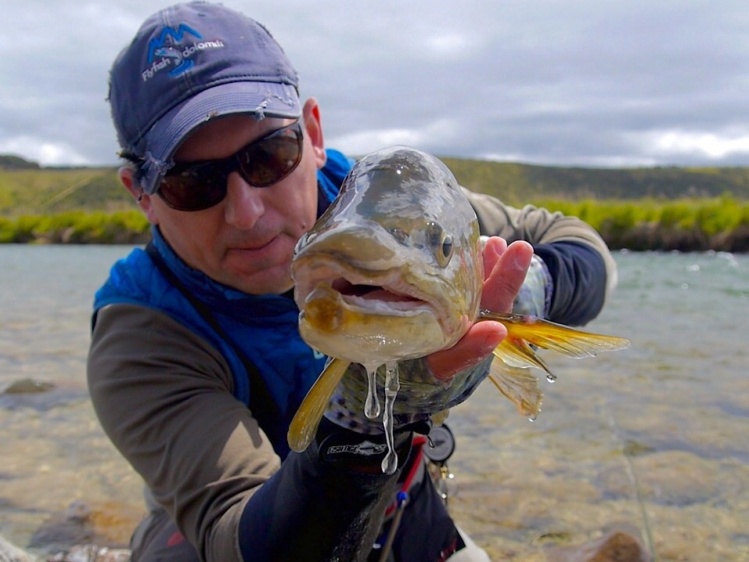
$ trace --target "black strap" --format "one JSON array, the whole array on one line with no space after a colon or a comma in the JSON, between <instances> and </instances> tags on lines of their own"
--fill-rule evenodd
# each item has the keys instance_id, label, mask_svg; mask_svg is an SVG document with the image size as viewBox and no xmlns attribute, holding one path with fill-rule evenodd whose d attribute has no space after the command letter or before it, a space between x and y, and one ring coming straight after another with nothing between
<instances>
[{"instance_id":1,"label":"black strap","mask_svg":"<svg viewBox=\"0 0 749 562\"><path fill-rule=\"evenodd\" d=\"M206 322L227 344L231 346L244 365L247 373L250 389L250 408L262 427L271 427L265 423L277 423L280 418L280 413L260 373L255 365L247 356L240 347L235 344L206 305L190 292L167 265L163 258L153 244L149 242L145 249L157 268L168 281L179 290Z\"/></svg>"}]
</instances>

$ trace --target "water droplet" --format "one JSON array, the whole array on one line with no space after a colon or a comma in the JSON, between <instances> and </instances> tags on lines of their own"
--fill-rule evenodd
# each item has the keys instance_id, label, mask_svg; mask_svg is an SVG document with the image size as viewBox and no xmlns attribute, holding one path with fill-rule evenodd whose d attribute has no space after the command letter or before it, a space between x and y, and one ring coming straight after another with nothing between
<instances>
[{"instance_id":1,"label":"water droplet","mask_svg":"<svg viewBox=\"0 0 749 562\"><path fill-rule=\"evenodd\" d=\"M381 464L381 468L382 472L389 475L394 473L397 469L398 465L398 461L397 456L393 450L389 448L387 455L383 460Z\"/></svg>"},{"instance_id":2,"label":"water droplet","mask_svg":"<svg viewBox=\"0 0 749 562\"><path fill-rule=\"evenodd\" d=\"M531 422L535 422L537 420L537 416L538 415L534 414L527 419Z\"/></svg>"},{"instance_id":3,"label":"water droplet","mask_svg":"<svg viewBox=\"0 0 749 562\"><path fill-rule=\"evenodd\" d=\"M557 378L557 376L551 373L546 374L546 378L549 383L553 383L556 382Z\"/></svg>"},{"instance_id":4,"label":"water droplet","mask_svg":"<svg viewBox=\"0 0 749 562\"><path fill-rule=\"evenodd\" d=\"M392 474L396 471L398 464L398 460L394 448L394 432L393 413L394 403L400 388L398 368L396 363L386 365L385 386L385 400L383 418L383 423L388 451L381 465L382 471L387 474Z\"/></svg>"},{"instance_id":5,"label":"water droplet","mask_svg":"<svg viewBox=\"0 0 749 562\"><path fill-rule=\"evenodd\" d=\"M380 413L380 403L377 395L376 378L377 368L370 368L367 370L368 378L368 391L365 403L365 416L369 419L376 419Z\"/></svg>"}]
</instances>

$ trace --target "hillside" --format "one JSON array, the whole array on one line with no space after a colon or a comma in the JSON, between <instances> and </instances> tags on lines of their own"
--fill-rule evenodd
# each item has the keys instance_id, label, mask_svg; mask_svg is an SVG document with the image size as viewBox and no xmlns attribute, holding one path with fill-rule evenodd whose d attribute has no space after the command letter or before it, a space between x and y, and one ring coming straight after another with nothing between
<instances>
[{"instance_id":1,"label":"hillside","mask_svg":"<svg viewBox=\"0 0 749 562\"><path fill-rule=\"evenodd\" d=\"M28 161L21 157L13 155L0 155L0 169L37 169L40 167L38 163Z\"/></svg>"},{"instance_id":2,"label":"hillside","mask_svg":"<svg viewBox=\"0 0 749 562\"><path fill-rule=\"evenodd\" d=\"M553 167L444 158L460 182L473 190L492 194L515 206L531 203L581 218L598 230L611 247L638 250L722 251L749 252L749 168L679 168L597 169ZM120 186L115 168L41 168L16 157L0 157L0 243L142 243L148 239L148 222L126 190Z\"/></svg>"},{"instance_id":3,"label":"hillside","mask_svg":"<svg viewBox=\"0 0 749 562\"><path fill-rule=\"evenodd\" d=\"M749 168L689 168L669 167L614 169L545 166L472 160L444 157L444 161L455 174L460 183L473 190L492 194L511 204L516 204L553 199L576 201L585 198L604 200L673 199L688 197L717 197L728 194L739 200L749 200ZM0 216L10 217L24 214L55 213L73 210L119 210L133 207L132 198L119 184L115 168L44 168L15 156L0 156Z\"/></svg>"},{"instance_id":4,"label":"hillside","mask_svg":"<svg viewBox=\"0 0 749 562\"><path fill-rule=\"evenodd\" d=\"M115 168L51 168L29 169L4 169L0 166L0 216L8 217L29 214L47 214L75 210L116 210L124 208L133 208L132 198L120 184Z\"/></svg>"},{"instance_id":5,"label":"hillside","mask_svg":"<svg viewBox=\"0 0 749 562\"><path fill-rule=\"evenodd\" d=\"M671 199L690 197L713 197L729 194L738 199L749 200L749 168L688 168L674 167L628 168L619 169L543 166L515 163L504 163L448 158L442 158L463 185L473 190L492 194L510 203L515 204L544 199L578 200L582 198L627 200L644 198Z\"/></svg>"}]
</instances>

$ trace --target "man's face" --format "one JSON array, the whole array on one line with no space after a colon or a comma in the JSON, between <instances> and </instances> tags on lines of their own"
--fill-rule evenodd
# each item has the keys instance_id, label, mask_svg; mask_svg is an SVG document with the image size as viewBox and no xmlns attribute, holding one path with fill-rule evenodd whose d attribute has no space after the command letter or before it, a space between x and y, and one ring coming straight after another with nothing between
<instances>
[{"instance_id":1,"label":"man's face","mask_svg":"<svg viewBox=\"0 0 749 562\"><path fill-rule=\"evenodd\" d=\"M152 224L157 224L169 244L185 262L219 282L251 294L281 293L291 289L290 264L296 242L315 223L317 210L317 169L325 164L325 158L318 106L314 100L307 100L301 121L304 126L304 143L302 161L290 175L270 187L258 188L251 186L236 172L230 174L227 181L227 194L223 201L208 209L194 212L177 211L169 207L158 195L144 196L140 204ZM173 158L177 163L225 158L256 139L293 121L269 118L258 121L251 116L235 115L209 122L191 134L177 150Z\"/></svg>"}]
</instances>

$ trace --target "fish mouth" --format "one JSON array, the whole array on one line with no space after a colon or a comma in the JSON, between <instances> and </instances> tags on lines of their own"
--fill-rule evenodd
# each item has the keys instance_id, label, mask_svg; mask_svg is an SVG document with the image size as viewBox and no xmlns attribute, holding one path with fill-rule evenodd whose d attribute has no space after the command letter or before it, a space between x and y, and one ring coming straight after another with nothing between
<instances>
[{"instance_id":1,"label":"fish mouth","mask_svg":"<svg viewBox=\"0 0 749 562\"><path fill-rule=\"evenodd\" d=\"M295 290L300 310L300 332L304 340L312 347L330 356L374 367L388 362L419 357L441 348L449 341L449 331L445 330L443 316L437 307L417 295L383 284L337 276L318 279L300 293L298 285Z\"/></svg>"},{"instance_id":2,"label":"fish mouth","mask_svg":"<svg viewBox=\"0 0 749 562\"><path fill-rule=\"evenodd\" d=\"M443 275L433 273L421 265L418 259L411 261L400 256L389 255L382 259L361 259L362 249L345 253L336 248L332 251L314 252L308 249L303 255L297 255L292 265L292 276L295 282L294 297L300 311L299 326L301 336L310 346L327 355L370 366L424 356L455 343L464 329L463 314L456 310L457 295L450 291Z\"/></svg>"},{"instance_id":3,"label":"fish mouth","mask_svg":"<svg viewBox=\"0 0 749 562\"><path fill-rule=\"evenodd\" d=\"M438 312L446 307L436 306L433 299L417 286L403 280L403 267L374 270L363 269L320 256L310 257L309 260L316 260L316 266L308 270L309 275L302 281L298 280L295 289L295 298L301 311L306 309L311 301L324 297L339 306L350 310L370 314L399 316L403 315L430 312L439 319L442 315Z\"/></svg>"},{"instance_id":4,"label":"fish mouth","mask_svg":"<svg viewBox=\"0 0 749 562\"><path fill-rule=\"evenodd\" d=\"M364 284L352 283L342 276L330 282L330 288L339 293L344 303L360 308L369 308L368 304L386 304L396 310L410 310L417 307L428 305L427 301L409 294L403 293L381 285Z\"/></svg>"}]
</instances>

